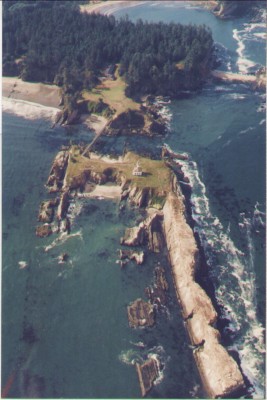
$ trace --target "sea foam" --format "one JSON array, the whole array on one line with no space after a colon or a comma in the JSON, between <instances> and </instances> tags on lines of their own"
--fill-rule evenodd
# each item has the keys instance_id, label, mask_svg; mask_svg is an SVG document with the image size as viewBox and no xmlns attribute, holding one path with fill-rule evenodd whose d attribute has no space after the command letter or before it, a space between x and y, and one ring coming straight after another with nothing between
<instances>
[{"instance_id":1,"label":"sea foam","mask_svg":"<svg viewBox=\"0 0 267 400\"><path fill-rule=\"evenodd\" d=\"M238 249L231 237L231 229L230 225L225 229L219 219L211 212L205 186L200 177L196 162L188 160L177 160L182 167L184 174L189 180L192 189L191 202L192 216L195 222L194 231L198 233L207 263L210 268L210 279L214 279L216 300L222 307L224 317L229 321L226 331L237 347L243 371L253 386L250 394L255 398L263 395L264 389L264 330L256 315L256 291L254 263L255 251L251 231L253 220L245 215L240 215L240 225L243 229L242 234L246 244L246 253ZM263 216L255 210L254 217Z\"/></svg>"},{"instance_id":2,"label":"sea foam","mask_svg":"<svg viewBox=\"0 0 267 400\"><path fill-rule=\"evenodd\" d=\"M2 97L2 110L5 112L11 113L16 115L30 120L41 119L45 119L54 120L56 115L59 110L56 108L44 106L37 103L29 102L30 101L21 100L10 98Z\"/></svg>"}]
</instances>

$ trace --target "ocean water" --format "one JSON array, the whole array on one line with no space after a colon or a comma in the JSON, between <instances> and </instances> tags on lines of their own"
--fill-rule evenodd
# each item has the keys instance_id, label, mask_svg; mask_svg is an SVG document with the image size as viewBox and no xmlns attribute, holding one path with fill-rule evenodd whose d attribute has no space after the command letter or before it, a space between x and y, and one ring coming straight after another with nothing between
<instances>
[{"instance_id":1,"label":"ocean water","mask_svg":"<svg viewBox=\"0 0 267 400\"><path fill-rule=\"evenodd\" d=\"M50 129L51 123L48 119L26 119L9 113L3 113L3 181L2 318L2 385L8 397L85 398L137 398L141 395L133 362L154 354L160 359L164 367L159 380L147 397L154 398L203 398L204 396L172 285L170 270L165 253L159 257L149 254L143 267L130 262L123 271L117 263L120 238L127 226L133 226L140 216L133 210L120 211L118 202L95 199L73 203L69 211L72 223L71 235L38 239L35 234L39 204L48 197L44 186L54 157L62 144L90 140L92 133L79 126L66 131L62 128ZM264 364L265 286L265 97L263 93L253 92L246 85L228 84L207 85L201 92L182 100L172 102L166 111L170 117L170 131L164 140L173 150L188 153L190 159L182 164L192 186L191 205L195 231L199 236L217 302L221 307L223 342L240 361L242 369L249 382L249 392L253 398L264 398L265 369ZM204 23L211 28L221 56L223 69L243 73L250 72L265 62L264 19L263 12L257 20L252 22L247 18L221 22L205 10L179 2L152 2L114 12L117 17L127 14L134 20L140 18L155 21L191 23ZM144 288L152 283L154 265L159 262L165 267L170 287L170 300L167 308L157 315L157 325L151 329L133 330L128 327L126 306L140 296L144 299ZM127 146L138 151L155 148L159 152L160 140L127 140ZM110 138L103 143L106 153L124 147L125 139ZM68 263L59 264L57 258L64 251L69 254ZM22 270L20 262L26 262L28 266Z\"/></svg>"}]
</instances>

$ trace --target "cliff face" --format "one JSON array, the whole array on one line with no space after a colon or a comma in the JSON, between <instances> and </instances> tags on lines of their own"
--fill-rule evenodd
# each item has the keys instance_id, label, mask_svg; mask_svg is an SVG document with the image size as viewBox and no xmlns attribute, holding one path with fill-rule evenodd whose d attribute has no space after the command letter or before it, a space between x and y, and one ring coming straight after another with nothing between
<instances>
[{"instance_id":1,"label":"cliff face","mask_svg":"<svg viewBox=\"0 0 267 400\"><path fill-rule=\"evenodd\" d=\"M210 299L203 289L195 282L194 278L195 268L198 257L198 250L192 230L185 220L183 196L180 192L178 197L171 191L167 197L163 210L164 218L164 229L167 246L169 253L177 296L182 308L182 312L186 322L186 327L192 343L195 346L194 355L206 392L211 398L224 397L229 396L235 392L244 389L244 383L242 375L237 364L220 343L220 334L213 326L217 318L217 314Z\"/></svg>"}]
</instances>

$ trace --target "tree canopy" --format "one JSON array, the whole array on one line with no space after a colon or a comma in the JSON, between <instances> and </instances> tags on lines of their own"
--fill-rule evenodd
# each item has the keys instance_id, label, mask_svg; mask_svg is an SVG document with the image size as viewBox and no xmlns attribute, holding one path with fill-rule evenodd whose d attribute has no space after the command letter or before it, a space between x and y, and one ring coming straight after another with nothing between
<instances>
[{"instance_id":1,"label":"tree canopy","mask_svg":"<svg viewBox=\"0 0 267 400\"><path fill-rule=\"evenodd\" d=\"M213 39L210 31L206 26L184 25L173 23L150 23L139 20L135 23L131 21L127 17L117 20L112 16L81 13L77 2L71 1L57 1L33 0L29 1L3 1L3 75L19 75L25 80L53 83L64 86L65 92L72 94L85 88L89 89L95 86L103 68L110 64L116 63L120 65L120 74L124 76L127 84L126 95L133 96L140 94L159 94L176 96L180 90L196 88L201 85L204 75L210 67L213 45Z\"/></svg>"}]
</instances>

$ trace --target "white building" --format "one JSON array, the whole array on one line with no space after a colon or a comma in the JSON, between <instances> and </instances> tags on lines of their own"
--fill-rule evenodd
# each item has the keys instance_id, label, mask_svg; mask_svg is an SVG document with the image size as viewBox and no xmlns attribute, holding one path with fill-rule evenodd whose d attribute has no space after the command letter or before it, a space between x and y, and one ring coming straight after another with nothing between
<instances>
[{"instance_id":1,"label":"white building","mask_svg":"<svg viewBox=\"0 0 267 400\"><path fill-rule=\"evenodd\" d=\"M134 168L133 169L132 175L137 176L142 176L143 172L139 162L138 160Z\"/></svg>"}]
</instances>

